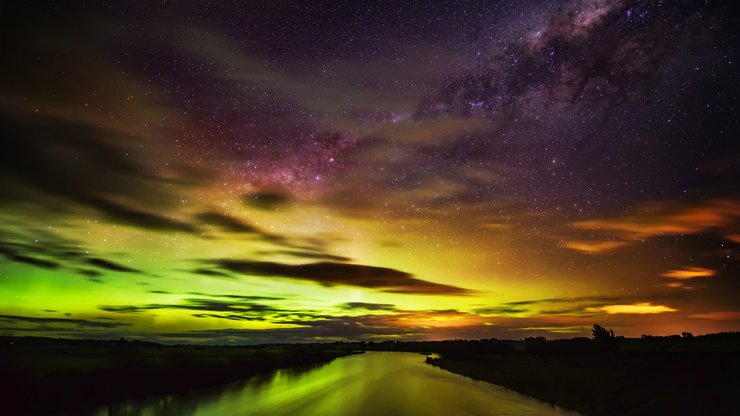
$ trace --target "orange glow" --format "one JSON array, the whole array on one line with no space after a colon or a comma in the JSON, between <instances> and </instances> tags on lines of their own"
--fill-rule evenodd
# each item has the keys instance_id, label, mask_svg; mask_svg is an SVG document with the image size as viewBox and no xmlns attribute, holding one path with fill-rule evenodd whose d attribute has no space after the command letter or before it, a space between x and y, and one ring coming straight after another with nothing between
<instances>
[{"instance_id":1,"label":"orange glow","mask_svg":"<svg viewBox=\"0 0 740 416\"><path fill-rule=\"evenodd\" d=\"M692 290L695 288L691 286L686 286L684 283L680 282L670 282L660 285L656 285L659 287L678 288L686 290Z\"/></svg>"},{"instance_id":2,"label":"orange glow","mask_svg":"<svg viewBox=\"0 0 740 416\"><path fill-rule=\"evenodd\" d=\"M668 217L668 220L672 222L684 222L699 228L708 228L722 226L727 224L736 217L740 216L740 204L735 201L721 200L716 200L711 202L706 206L702 206L691 208Z\"/></svg>"},{"instance_id":3,"label":"orange glow","mask_svg":"<svg viewBox=\"0 0 740 416\"><path fill-rule=\"evenodd\" d=\"M615 219L617 220L592 220L575 222L573 225L580 229L593 230L606 230L623 232L629 234L630 239L638 239L644 237L649 237L662 234L669 234L692 233L699 231L695 224L690 224L673 223L669 221L653 220L648 219L647 221L635 220Z\"/></svg>"},{"instance_id":4,"label":"orange glow","mask_svg":"<svg viewBox=\"0 0 740 416\"><path fill-rule=\"evenodd\" d=\"M736 78L725 57L738 51L725 35L737 31L720 6L672 6L663 13L660 2L563 0L557 7L513 2L499 10L485 4L393 8L385 3L376 10L316 5L300 12L268 1L230 16L228 4L211 14L179 7L158 7L144 29L127 1L113 11L68 9L36 14L31 5L14 5L3 35L19 44L5 53L0 90L0 120L4 153L0 152L0 322L4 335L96 339L136 339L172 344L257 344L377 340L468 339L587 336L596 322L622 335L740 330L740 320L690 318L740 310L740 182L738 178L740 124L733 118ZM364 27L386 14L400 30L367 32ZM670 27L691 27L697 36L669 38L661 35ZM462 42L460 26L481 27L480 41ZM364 23L333 29L350 15ZM427 28L427 15L444 17ZM282 26L299 28L306 34L281 31ZM655 86L634 79L662 79Z\"/></svg>"},{"instance_id":5,"label":"orange glow","mask_svg":"<svg viewBox=\"0 0 740 416\"><path fill-rule=\"evenodd\" d=\"M728 234L730 235L726 235L725 238L730 241L737 243L740 243L740 234Z\"/></svg>"},{"instance_id":6,"label":"orange glow","mask_svg":"<svg viewBox=\"0 0 740 416\"><path fill-rule=\"evenodd\" d=\"M440 312L429 312L407 313L396 315L391 315L379 319L385 322L382 324L394 324L398 326L409 327L434 328L461 327L478 324L483 324L487 319L478 316L452 311L444 311Z\"/></svg>"},{"instance_id":7,"label":"orange glow","mask_svg":"<svg viewBox=\"0 0 740 416\"><path fill-rule=\"evenodd\" d=\"M589 328L588 326L564 326L560 327L554 326L543 326L539 327L524 327L520 330L545 331L558 334L574 334L587 332Z\"/></svg>"},{"instance_id":8,"label":"orange glow","mask_svg":"<svg viewBox=\"0 0 740 416\"><path fill-rule=\"evenodd\" d=\"M691 318L705 319L709 320L724 321L740 320L740 311L721 311L719 312L713 312L709 313L699 314L690 315Z\"/></svg>"},{"instance_id":9,"label":"orange glow","mask_svg":"<svg viewBox=\"0 0 740 416\"><path fill-rule=\"evenodd\" d=\"M562 244L563 247L568 248L586 253L597 253L614 249L623 246L627 244L626 242L616 241L569 241Z\"/></svg>"},{"instance_id":10,"label":"orange glow","mask_svg":"<svg viewBox=\"0 0 740 416\"><path fill-rule=\"evenodd\" d=\"M699 267L684 267L684 268L675 270L671 270L660 275L665 277L677 279L691 279L699 277L713 277L716 273L715 271L710 269Z\"/></svg>"},{"instance_id":11,"label":"orange glow","mask_svg":"<svg viewBox=\"0 0 740 416\"><path fill-rule=\"evenodd\" d=\"M633 242L661 235L672 234L695 234L709 229L725 227L731 224L736 218L740 217L740 202L728 200L711 200L700 205L688 207L678 210L673 209L673 213L651 214L617 218L580 221L572 223L574 227L584 230L591 230L606 231L614 233L614 237L620 239L609 243L623 245ZM599 242L577 242L568 243L578 245L585 244L603 244ZM665 207L657 206L662 211L670 210L670 205ZM732 234L727 237L731 242L738 235ZM594 253L599 250L589 250ZM579 248L567 246L566 247L577 249Z\"/></svg>"},{"instance_id":12,"label":"orange glow","mask_svg":"<svg viewBox=\"0 0 740 416\"><path fill-rule=\"evenodd\" d=\"M587 311L594 312L604 312L608 314L652 314L677 311L677 309L662 305L653 305L650 303L644 302L646 303L638 303L626 305L608 305L600 307L596 307L586 308Z\"/></svg>"}]
</instances>

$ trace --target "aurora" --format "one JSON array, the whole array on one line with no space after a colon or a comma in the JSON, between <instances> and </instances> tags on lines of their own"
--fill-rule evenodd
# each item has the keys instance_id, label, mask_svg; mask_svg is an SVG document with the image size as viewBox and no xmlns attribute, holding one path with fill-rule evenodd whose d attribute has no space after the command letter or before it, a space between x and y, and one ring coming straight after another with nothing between
<instances>
[{"instance_id":1,"label":"aurora","mask_svg":"<svg viewBox=\"0 0 740 416\"><path fill-rule=\"evenodd\" d=\"M0 15L4 61L0 68L0 325L3 335L142 340L166 343L249 344L284 342L419 340L587 336L596 321L625 336L740 331L739 265L740 223L737 26L729 2L570 1L560 2L430 2L403 9L384 2L357 9L349 3L228 2L146 6L137 2L3 5Z\"/></svg>"}]
</instances>

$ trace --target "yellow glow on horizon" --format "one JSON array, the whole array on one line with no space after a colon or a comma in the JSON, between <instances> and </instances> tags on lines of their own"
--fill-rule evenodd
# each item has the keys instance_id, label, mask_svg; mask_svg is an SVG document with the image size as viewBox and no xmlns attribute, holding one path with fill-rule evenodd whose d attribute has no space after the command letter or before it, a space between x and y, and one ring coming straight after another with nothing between
<instances>
[{"instance_id":1,"label":"yellow glow on horizon","mask_svg":"<svg viewBox=\"0 0 740 416\"><path fill-rule=\"evenodd\" d=\"M679 311L676 309L662 305L653 305L647 302L639 303L624 305L609 305L598 307L592 307L586 308L587 311L594 312L604 312L611 315L614 314L652 314Z\"/></svg>"},{"instance_id":2,"label":"yellow glow on horizon","mask_svg":"<svg viewBox=\"0 0 740 416\"><path fill-rule=\"evenodd\" d=\"M392 319L401 326L432 328L461 327L482 323L484 321L481 317L453 312L426 313L425 312L406 314Z\"/></svg>"},{"instance_id":3,"label":"yellow glow on horizon","mask_svg":"<svg viewBox=\"0 0 740 416\"><path fill-rule=\"evenodd\" d=\"M532 331L545 331L558 334L575 334L585 332L587 332L589 328L588 326L540 326L536 327L524 327L520 328L521 330Z\"/></svg>"}]
</instances>

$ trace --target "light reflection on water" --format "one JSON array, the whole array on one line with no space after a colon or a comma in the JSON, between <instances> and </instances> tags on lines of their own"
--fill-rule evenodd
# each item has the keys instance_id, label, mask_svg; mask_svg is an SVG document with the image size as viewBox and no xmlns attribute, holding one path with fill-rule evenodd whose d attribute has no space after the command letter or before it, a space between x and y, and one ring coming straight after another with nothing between
<instances>
[{"instance_id":1,"label":"light reflection on water","mask_svg":"<svg viewBox=\"0 0 740 416\"><path fill-rule=\"evenodd\" d=\"M491 384L472 380L424 363L424 356L412 353L386 352L371 352L364 354L340 358L324 365L301 370L279 370L267 375L209 390L184 393L118 403L112 407L113 414L132 415L261 415L268 416L291 415L355 415L359 416L412 415L504 415L513 416L536 415L577 415L564 410ZM94 414L109 415L109 408L103 408Z\"/></svg>"}]
</instances>

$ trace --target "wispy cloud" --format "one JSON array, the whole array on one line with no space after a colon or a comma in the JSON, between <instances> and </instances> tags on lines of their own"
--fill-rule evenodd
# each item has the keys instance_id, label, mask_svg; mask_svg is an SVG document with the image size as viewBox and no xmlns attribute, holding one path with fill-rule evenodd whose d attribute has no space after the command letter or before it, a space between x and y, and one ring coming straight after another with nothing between
<instances>
[{"instance_id":1,"label":"wispy cloud","mask_svg":"<svg viewBox=\"0 0 740 416\"><path fill-rule=\"evenodd\" d=\"M409 273L390 268L363 265L332 262L322 262L303 264L288 264L284 263L226 259L203 260L210 266L236 273L254 276L269 276L298 279L312 281L327 286L345 285L369 288L392 293L401 293L423 295L470 295L472 291L460 287L423 280L415 277Z\"/></svg>"},{"instance_id":2,"label":"wispy cloud","mask_svg":"<svg viewBox=\"0 0 740 416\"><path fill-rule=\"evenodd\" d=\"M338 305L341 309L356 310L381 311L393 311L397 310L394 304L389 304L374 303L362 302L348 302L343 304Z\"/></svg>"},{"instance_id":3,"label":"wispy cloud","mask_svg":"<svg viewBox=\"0 0 740 416\"><path fill-rule=\"evenodd\" d=\"M518 331L544 331L549 333L560 334L575 334L587 332L589 328L588 326L570 326L567 325L563 326L527 326L519 328L511 328L511 330Z\"/></svg>"},{"instance_id":4,"label":"wispy cloud","mask_svg":"<svg viewBox=\"0 0 740 416\"><path fill-rule=\"evenodd\" d=\"M131 273L141 272L140 271L131 267L122 265L113 261L100 258L91 258L86 261L91 265L94 266L111 271Z\"/></svg>"},{"instance_id":5,"label":"wispy cloud","mask_svg":"<svg viewBox=\"0 0 740 416\"><path fill-rule=\"evenodd\" d=\"M587 240L579 239L567 240L560 245L564 247L588 253L599 253L604 252L659 236L691 234L713 231L724 235L731 241L736 220L740 217L740 201L732 199L714 199L690 205L677 205L666 202L647 205L643 208L644 212L635 215L620 217L579 221L570 224L576 229L584 231L595 232L608 236L610 240Z\"/></svg>"},{"instance_id":6,"label":"wispy cloud","mask_svg":"<svg viewBox=\"0 0 740 416\"><path fill-rule=\"evenodd\" d=\"M260 232L257 228L245 222L234 217L216 212L204 212L196 215L196 219L200 221L201 223L218 227L227 232L242 233L252 234Z\"/></svg>"},{"instance_id":7,"label":"wispy cloud","mask_svg":"<svg viewBox=\"0 0 740 416\"><path fill-rule=\"evenodd\" d=\"M563 247L590 254L595 253L599 253L611 250L629 244L624 241L594 241L580 240L578 241L567 241L562 243Z\"/></svg>"},{"instance_id":8,"label":"wispy cloud","mask_svg":"<svg viewBox=\"0 0 740 416\"><path fill-rule=\"evenodd\" d=\"M0 320L11 323L18 324L25 323L37 325L70 325L82 328L111 328L128 325L127 323L104 321L95 321L82 319L62 318L54 318L11 315L0 315Z\"/></svg>"},{"instance_id":9,"label":"wispy cloud","mask_svg":"<svg viewBox=\"0 0 740 416\"><path fill-rule=\"evenodd\" d=\"M611 315L614 314L651 314L671 312L676 312L677 309L662 305L653 305L650 303L644 302L646 303L625 304L619 305L608 305L597 307L590 307L586 308L587 311L596 312L604 312Z\"/></svg>"},{"instance_id":10,"label":"wispy cloud","mask_svg":"<svg viewBox=\"0 0 740 416\"><path fill-rule=\"evenodd\" d=\"M716 271L711 269L700 267L691 267L687 266L679 269L670 270L660 275L668 278L685 280L703 277L711 277L715 275Z\"/></svg>"},{"instance_id":11,"label":"wispy cloud","mask_svg":"<svg viewBox=\"0 0 740 416\"><path fill-rule=\"evenodd\" d=\"M721 321L740 321L740 311L720 311L718 312L710 312L706 313L694 314L690 315L691 318L704 319L708 320Z\"/></svg>"}]
</instances>

